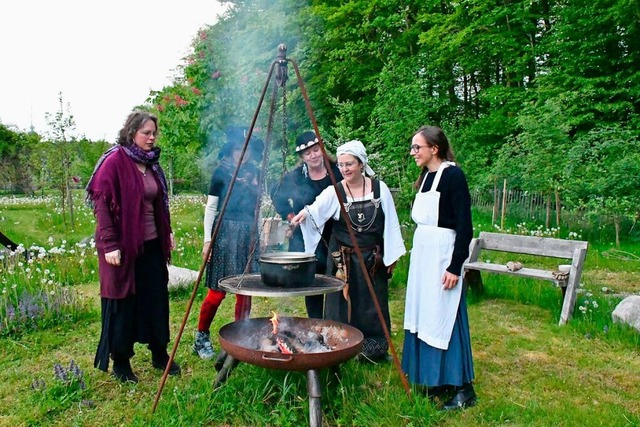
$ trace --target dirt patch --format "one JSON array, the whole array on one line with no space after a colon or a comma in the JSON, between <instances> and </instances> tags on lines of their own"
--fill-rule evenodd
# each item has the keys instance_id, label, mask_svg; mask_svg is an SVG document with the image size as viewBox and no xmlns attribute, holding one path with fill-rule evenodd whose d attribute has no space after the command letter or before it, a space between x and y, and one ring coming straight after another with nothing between
<instances>
[{"instance_id":1,"label":"dirt patch","mask_svg":"<svg viewBox=\"0 0 640 427\"><path fill-rule=\"evenodd\" d=\"M588 270L583 273L583 279L588 285L597 287L598 288L607 288L607 293L621 294L625 295L636 294L640 294L640 274L636 271L619 271L615 272L604 269L600 270Z\"/></svg>"},{"instance_id":2,"label":"dirt patch","mask_svg":"<svg viewBox=\"0 0 640 427\"><path fill-rule=\"evenodd\" d=\"M550 363L552 359L548 354L542 352L536 351L526 351L520 355L519 360L523 361L535 363Z\"/></svg>"}]
</instances>

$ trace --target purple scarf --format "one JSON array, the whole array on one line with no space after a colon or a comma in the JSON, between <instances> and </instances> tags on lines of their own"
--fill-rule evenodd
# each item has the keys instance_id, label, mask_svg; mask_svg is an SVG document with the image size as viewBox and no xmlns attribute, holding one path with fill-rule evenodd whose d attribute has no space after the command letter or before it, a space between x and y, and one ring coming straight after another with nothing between
<instances>
[{"instance_id":1,"label":"purple scarf","mask_svg":"<svg viewBox=\"0 0 640 427\"><path fill-rule=\"evenodd\" d=\"M87 184L86 188L87 192L92 183L94 176L106 158L113 153L120 147L133 160L138 163L144 164L151 167L158 177L161 185L163 204L167 215L169 215L169 205L167 185L165 175L159 163L161 147L154 147L149 151L145 151L133 143L130 147L117 145L110 147L99 159ZM89 206L93 208L93 203L88 193L86 201Z\"/></svg>"}]
</instances>

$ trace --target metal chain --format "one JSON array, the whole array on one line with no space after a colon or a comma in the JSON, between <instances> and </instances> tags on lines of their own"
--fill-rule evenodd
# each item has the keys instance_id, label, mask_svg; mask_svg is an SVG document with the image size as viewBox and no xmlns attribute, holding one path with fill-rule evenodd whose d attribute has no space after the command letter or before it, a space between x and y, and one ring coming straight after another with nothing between
<instances>
[{"instance_id":1,"label":"metal chain","mask_svg":"<svg viewBox=\"0 0 640 427\"><path fill-rule=\"evenodd\" d=\"M282 153L282 176L284 176L287 170L286 165L286 157L288 153L288 149L287 126L288 122L287 111L287 95L286 88L283 84L282 91Z\"/></svg>"}]
</instances>

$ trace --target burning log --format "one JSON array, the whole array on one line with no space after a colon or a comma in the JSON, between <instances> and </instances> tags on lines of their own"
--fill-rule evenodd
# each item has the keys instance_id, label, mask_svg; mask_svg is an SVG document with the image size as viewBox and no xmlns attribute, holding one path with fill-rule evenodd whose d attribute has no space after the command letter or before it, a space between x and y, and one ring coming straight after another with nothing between
<instances>
[{"instance_id":1,"label":"burning log","mask_svg":"<svg viewBox=\"0 0 640 427\"><path fill-rule=\"evenodd\" d=\"M271 337L266 337L262 339L257 347L258 350L269 352L276 352L284 354L309 353L319 353L332 351L332 346L327 344L327 340L331 338L327 331L320 331L308 329L302 329L295 326L287 328L282 327L277 313L273 312L273 316L268 320L272 323ZM335 331L333 335L337 336ZM334 336L333 340L336 340Z\"/></svg>"},{"instance_id":2,"label":"burning log","mask_svg":"<svg viewBox=\"0 0 640 427\"><path fill-rule=\"evenodd\" d=\"M277 347L282 354L294 354L294 351L292 347L281 337L276 337L276 341Z\"/></svg>"}]
</instances>

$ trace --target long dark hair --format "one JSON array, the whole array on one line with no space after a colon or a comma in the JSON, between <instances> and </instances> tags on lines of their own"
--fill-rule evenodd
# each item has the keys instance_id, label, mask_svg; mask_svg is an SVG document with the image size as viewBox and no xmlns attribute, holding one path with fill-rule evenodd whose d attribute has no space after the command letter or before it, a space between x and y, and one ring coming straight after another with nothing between
<instances>
[{"instance_id":1,"label":"long dark hair","mask_svg":"<svg viewBox=\"0 0 640 427\"><path fill-rule=\"evenodd\" d=\"M450 144L442 129L436 126L424 126L414 132L413 136L420 134L425 140L428 146L434 147L434 146L438 148L437 153L437 157L445 161L455 162L455 158ZM418 190L424 176L428 170L426 166L423 166L420 174L413 186Z\"/></svg>"},{"instance_id":2,"label":"long dark hair","mask_svg":"<svg viewBox=\"0 0 640 427\"><path fill-rule=\"evenodd\" d=\"M136 132L143 127L146 122L150 120L154 122L157 131L158 129L158 118L149 112L137 110L129 114L122 129L119 132L117 140L117 144L128 147L132 145L133 143Z\"/></svg>"}]
</instances>

